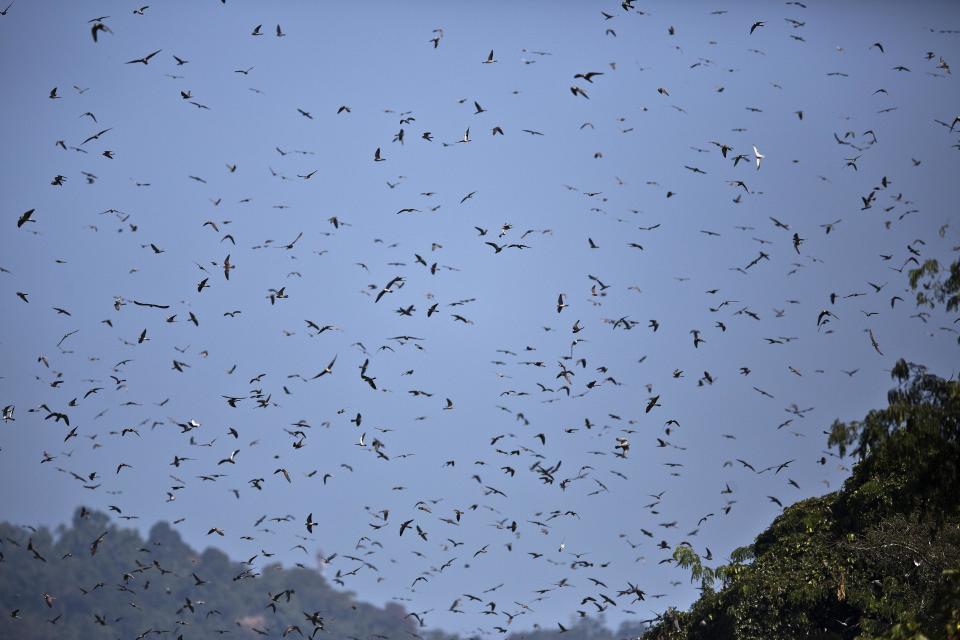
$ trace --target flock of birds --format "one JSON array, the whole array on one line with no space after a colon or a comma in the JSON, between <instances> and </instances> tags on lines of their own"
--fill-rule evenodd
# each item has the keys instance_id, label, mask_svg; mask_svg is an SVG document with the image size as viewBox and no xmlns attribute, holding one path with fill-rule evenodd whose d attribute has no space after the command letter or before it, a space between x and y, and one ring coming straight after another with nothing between
<instances>
[{"instance_id":1,"label":"flock of birds","mask_svg":"<svg viewBox=\"0 0 960 640\"><path fill-rule=\"evenodd\" d=\"M723 561L704 541L719 520L758 508L739 497L749 486L777 509L818 489L802 482L838 464L828 451L811 458L803 447L823 448L817 431L802 432L813 406L785 401L771 386L825 377L833 387L865 370L881 371L895 355L881 337L909 349L911 332L950 349L960 326L939 311L915 308L905 273L933 257L950 260L933 246L956 235L949 214L925 212L900 175L874 175L870 187L830 204L837 216L787 217L776 193L790 150L740 125L692 145L675 173L728 191L717 210L758 205L749 223L725 226L719 220L674 241L664 259L686 263L690 251L708 256L702 274L669 278L666 286L696 291L697 308L678 312L628 283L680 224L676 216L653 213L686 197L687 190L647 179L641 207L620 206L616 190L644 180L628 167L606 168L603 186L549 185L589 216L591 232L570 231L560 215L549 227L482 218L486 187L444 194L440 184L411 194L418 165L404 157L417 144L441 167L487 140L519 136L525 143L612 126L596 121L515 128L501 96L467 96L447 104L465 124L455 135L438 134L413 111L385 111L398 130L362 152L367 160L352 171L374 172L390 203L383 229L403 219L427 235L394 240L348 211L321 217L249 197L229 202L208 175L185 175L182 180L205 191L175 239L162 241L164 222L117 201L93 213L69 210L88 185L109 202L114 170L137 151L125 146L123 126L100 115L112 109L98 87L57 85L47 95L69 132L50 134L57 153L88 165L83 171L51 170L45 188L69 193L58 210L39 205L11 212L10 202L30 199L34 184L7 195L0 267L5 325L33 326L27 345L2 344L0 466L13 469L11 449L33 455L24 484L51 482L52 469L73 484L73 493L129 522L160 516L200 494L175 522L272 556L266 545L324 548L321 565L340 587L388 589L423 627L435 616L467 616L476 633L501 635L536 623L565 633L569 619L545 621L539 610L649 618L688 578L676 568L669 586L653 582L678 546L692 546L706 562ZM807 131L828 139L840 155L821 161L830 176L809 176L825 189L892 163L883 146L886 108L837 131ZM324 180L315 151L276 146L269 159L226 160L208 171L270 194ZM813 293L796 284L805 271L843 261L844 244L828 244L849 229L871 227L893 238L876 252L863 288ZM786 413L781 423L765 428L782 445L772 453L750 448L737 424L693 426L681 418L715 385L747 409L737 420L749 420L756 402ZM211 119L230 108L187 86L197 56L180 57L160 43L125 54L115 65L155 73L150 80ZM890 42L863 42L878 77L876 90L853 100L898 99L883 80L911 73L955 95L948 50L898 51L909 63L888 62ZM512 315L495 339L506 342L480 362L468 361L497 315L495 296L513 270L524 283L553 260L582 275L561 289L515 293L526 313ZM51 284L30 275L55 263L62 273L81 274L79 260L107 261L130 272L110 282L124 292L105 298L100 282L77 280L75 287L96 292L78 309L50 297ZM805 46L810 6L793 0L782 20L744 18L719 43L758 58L765 31ZM144 5L77 24L89 47L106 49L121 32L147 33L155 13L175 8ZM628 0L596 11L582 26L615 43L635 29L660 30L659 17ZM601 68L575 68L546 100L596 104L628 63L609 62ZM520 59L486 47L456 67L494 77L507 64L535 72L558 52L524 48ZM806 369L784 359L796 342L801 350L864 348L871 359L848 367ZM382 106L355 100L324 113L301 104L285 107L291 120L339 127ZM636 86L650 118L686 113L695 106L671 104L684 81L676 86ZM255 211L294 220L300 227L280 241L255 237L243 220ZM683 475L707 473L702 495L713 506L693 516L666 516L694 499L675 488ZM914 125L935 131L941 156L960 150L960 114ZM721 69L722 62L684 53L679 26L663 24L669 54L689 61L689 74ZM452 30L426 28L407 45L441 58L451 50ZM310 39L303 25L250 23L247 39ZM642 351L659 340L683 365L652 370ZM569 239L583 256L622 252L599 276L590 257L569 259L556 245ZM747 356L718 370L706 354L729 339ZM827 94L789 114L789 120L803 126L834 97ZM294 341L309 370L288 366L275 341ZM333 279L352 289L348 301L317 301ZM220 71L239 81L255 80L260 62L250 57L249 64ZM337 252L337 247L367 230L368 254ZM156 507L123 498L135 484L156 495ZM0 32L17 28L19 2L1 11ZM51 255L49 236L67 236L74 256ZM504 576L500 582L463 589L472 572ZM335 531L349 530L354 546L330 550ZM136 190L174 190L147 178L129 179ZM901 172L930 169L919 148ZM106 532L90 542L89 554L110 549ZM557 576L530 589L523 563L532 563L529 576ZM749 248L730 266L723 244ZM322 612L316 612L301 635L323 630ZM365 317L332 320L342 303ZM249 522L240 530L219 521L228 513ZM956 53L955 31L933 32ZM282 513L256 514L250 503L275 505ZM471 258L461 260L444 246L469 246ZM732 18L733 12L704 10L704 20ZM252 315L275 324L234 327ZM625 136L637 127L622 117L614 126ZM385 333L358 334L356 326L389 327ZM425 373L442 359L450 377ZM797 336L778 328L799 317ZM630 512L607 526L611 514L627 505ZM21 350L32 352L32 363L13 358ZM716 99L735 100L718 84ZM917 228L936 230L927 237L913 237ZM482 438L482 450L460 444ZM848 75L830 69L823 81ZM171 622L189 613L171 608ZM748 117L767 108L749 104Z\"/></svg>"}]
</instances>

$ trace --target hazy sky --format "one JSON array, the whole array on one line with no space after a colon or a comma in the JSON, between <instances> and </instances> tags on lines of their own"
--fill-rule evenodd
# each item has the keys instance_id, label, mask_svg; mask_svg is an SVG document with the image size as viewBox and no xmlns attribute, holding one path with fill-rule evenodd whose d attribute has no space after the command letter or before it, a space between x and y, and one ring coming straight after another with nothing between
<instances>
[{"instance_id":1,"label":"hazy sky","mask_svg":"<svg viewBox=\"0 0 960 640\"><path fill-rule=\"evenodd\" d=\"M345 579L345 587L376 603L398 598L432 627L473 633L506 622L464 602L465 615L446 611L455 597L497 586L502 610L532 607L510 630L569 621L585 596L638 583L649 599L633 606L625 596L605 612L609 623L692 602L698 592L683 571L663 561L683 540L720 561L767 526L784 505L837 488L849 470L835 457L820 465L830 423L884 405L891 365L902 356L947 377L956 373L958 325L939 310L920 318L901 268L908 258L956 258L959 126L950 131L960 96L955 77L937 62L960 65L960 11L955 3L636 3L629 12L614 2L157 2L138 16L132 3L18 1L0 21L2 175L0 405L15 405L15 421L0 424L0 517L13 522L56 525L78 506L119 507L131 527L184 518L176 527L196 547L213 543L239 559L267 550L285 563L315 561L290 548L307 535L311 552L341 553L325 573L353 571L361 554L375 565ZM103 15L110 30L92 41L88 20ZM759 470L795 459L783 472L753 473L738 458ZM405 279L377 303L374 296L397 275ZM78 437L46 413L66 413ZM410 518L429 538L398 530ZM615 456L618 436L631 443L626 457ZM551 484L536 472L561 463ZM124 64L159 49L148 65ZM310 536L303 524L309 512L319 524ZM336 356L332 374L310 381ZM576 553L595 566L573 568ZM304 320L335 328L318 334ZM270 304L270 288L288 295Z\"/></svg>"}]
</instances>

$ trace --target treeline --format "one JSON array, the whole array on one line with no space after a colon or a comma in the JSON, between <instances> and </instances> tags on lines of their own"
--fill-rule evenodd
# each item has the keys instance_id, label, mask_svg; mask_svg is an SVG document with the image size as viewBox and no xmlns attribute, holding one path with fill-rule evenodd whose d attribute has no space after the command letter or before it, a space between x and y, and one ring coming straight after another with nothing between
<instances>
[{"instance_id":1,"label":"treeline","mask_svg":"<svg viewBox=\"0 0 960 640\"><path fill-rule=\"evenodd\" d=\"M383 609L358 602L351 593L333 590L317 570L306 567L283 568L278 564L266 566L255 572L249 565L232 561L213 547L199 553L184 543L179 534L164 521L154 525L145 541L137 531L116 527L104 513L77 509L70 526L61 528L55 536L46 528L32 530L0 522L0 602L5 609L0 619L0 638L46 639L131 638L170 634L169 638L210 638L229 633L236 637L278 636L294 624L308 637L316 627L303 613L321 612L324 630L336 638L386 636L394 639L417 631L416 622L399 605L389 604ZM106 532L94 556L90 545Z\"/></svg>"},{"instance_id":2,"label":"treeline","mask_svg":"<svg viewBox=\"0 0 960 640\"><path fill-rule=\"evenodd\" d=\"M165 522L154 524L146 540L135 530L117 527L106 514L80 507L70 523L55 532L0 523L0 638L27 640L66 640L149 639L155 636L189 639L210 638L314 637L335 640L459 640L458 636L425 628L398 603L389 603L381 608L358 601L352 592L335 590L317 569L305 566L285 568L276 563L256 569L213 548L198 552L183 542L178 532ZM614 633L598 620L583 618L560 636L559 629L501 635L508 640L622 640L638 638L646 628L641 624L624 625ZM96 554L91 549L98 539Z\"/></svg>"}]
</instances>

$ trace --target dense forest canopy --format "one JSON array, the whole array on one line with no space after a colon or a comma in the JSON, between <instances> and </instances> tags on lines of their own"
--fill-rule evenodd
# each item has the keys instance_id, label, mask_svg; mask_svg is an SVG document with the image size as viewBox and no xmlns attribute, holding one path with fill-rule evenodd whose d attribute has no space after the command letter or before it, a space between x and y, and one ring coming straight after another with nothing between
<instances>
[{"instance_id":1,"label":"dense forest canopy","mask_svg":"<svg viewBox=\"0 0 960 640\"><path fill-rule=\"evenodd\" d=\"M858 461L842 490L791 504L753 544L734 551L731 563L710 567L687 546L677 546L673 557L702 584L703 595L687 613L672 611L646 636L652 640L681 639L718 639L813 638L853 640L960 637L960 421L960 383L930 374L923 367L900 360L890 372L897 386L888 392L888 407L871 411L862 421L834 422L827 443L841 458L850 454Z\"/></svg>"}]
</instances>

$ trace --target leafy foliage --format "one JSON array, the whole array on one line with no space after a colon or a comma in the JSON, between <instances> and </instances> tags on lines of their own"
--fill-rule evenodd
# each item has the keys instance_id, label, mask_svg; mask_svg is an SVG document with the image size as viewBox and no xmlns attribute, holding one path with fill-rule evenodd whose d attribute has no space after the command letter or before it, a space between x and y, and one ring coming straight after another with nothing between
<instances>
[{"instance_id":1,"label":"leafy foliage","mask_svg":"<svg viewBox=\"0 0 960 640\"><path fill-rule=\"evenodd\" d=\"M946 310L950 312L960 309L960 261L956 261L948 267L946 280L942 276L942 267L936 259L928 259L923 264L909 272L909 279L911 287L916 293L916 301L918 306L926 306L932 308L939 304L945 304Z\"/></svg>"},{"instance_id":2,"label":"leafy foliage","mask_svg":"<svg viewBox=\"0 0 960 640\"><path fill-rule=\"evenodd\" d=\"M677 547L673 558L701 583L702 595L689 612L667 611L646 637L651 640L790 638L918 640L922 638L960 638L960 504L956 492L960 484L960 383L929 374L923 367L900 360L891 372L897 386L888 393L888 408L872 411L861 421L833 423L828 442L843 457L850 453L859 460L841 491L792 504L748 547L735 551L729 564L711 569L688 546Z\"/></svg>"}]
</instances>

